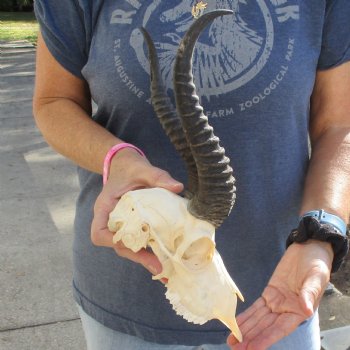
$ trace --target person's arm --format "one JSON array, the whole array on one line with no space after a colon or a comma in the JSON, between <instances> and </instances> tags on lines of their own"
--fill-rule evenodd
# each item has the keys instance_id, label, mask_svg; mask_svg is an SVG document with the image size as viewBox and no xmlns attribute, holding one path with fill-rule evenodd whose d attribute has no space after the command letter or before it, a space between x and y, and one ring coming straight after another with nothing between
<instances>
[{"instance_id":1,"label":"person's arm","mask_svg":"<svg viewBox=\"0 0 350 350\"><path fill-rule=\"evenodd\" d=\"M41 35L39 35L37 50L36 73L35 89L33 103L33 111L36 122L45 139L55 150L82 167L96 173L102 174L104 159L108 151L113 145L123 142L91 119L91 103L89 89L85 81L74 76L60 65L49 51ZM124 148L113 157L108 180L95 204L91 233L91 238L94 244L100 246L112 247L120 255L142 264L155 275L162 270L157 258L145 250L135 254L123 247L122 242L114 245L112 241L113 234L107 230L108 215L114 208L120 196L129 190L140 187L162 187L174 192L180 192L183 188L182 184L176 181L165 171L152 166L147 159L131 148Z\"/></svg>"},{"instance_id":2,"label":"person's arm","mask_svg":"<svg viewBox=\"0 0 350 350\"><path fill-rule=\"evenodd\" d=\"M350 215L350 104L350 62L333 69L318 72L314 91L311 101L310 124L310 136L312 147L312 156L306 180L303 202L301 210L301 214L311 210L322 208L329 212L339 216L347 223Z\"/></svg>"},{"instance_id":3,"label":"person's arm","mask_svg":"<svg viewBox=\"0 0 350 350\"><path fill-rule=\"evenodd\" d=\"M89 89L85 81L78 78L63 68L50 53L41 35L39 35L37 48L36 67L36 75L35 88L33 102L33 113L37 124L47 142L57 151L81 166L96 173L101 173L103 168L103 160L109 148L121 141L106 130L93 121L91 117L91 102Z\"/></svg>"},{"instance_id":4,"label":"person's arm","mask_svg":"<svg viewBox=\"0 0 350 350\"><path fill-rule=\"evenodd\" d=\"M295 330L299 324L311 316L318 306L330 276L333 254L331 244L314 240L310 240L302 244L294 243L289 247L277 266L270 280L261 297L256 302L237 318L238 323L241 329L244 341L239 345L231 334L228 339L228 343L233 350L264 350ZM313 210L322 209L339 216L348 224L350 213L350 84L350 61L332 69L318 72L311 101L310 118L310 136L312 147L312 154L306 179L303 199L300 214Z\"/></svg>"}]
</instances>

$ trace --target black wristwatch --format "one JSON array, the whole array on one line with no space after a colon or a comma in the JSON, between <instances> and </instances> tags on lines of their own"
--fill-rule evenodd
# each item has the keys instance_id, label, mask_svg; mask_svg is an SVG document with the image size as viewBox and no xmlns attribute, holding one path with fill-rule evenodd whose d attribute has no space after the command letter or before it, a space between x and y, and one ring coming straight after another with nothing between
<instances>
[{"instance_id":1,"label":"black wristwatch","mask_svg":"<svg viewBox=\"0 0 350 350\"><path fill-rule=\"evenodd\" d=\"M286 245L287 249L293 242L301 243L311 239L323 241L331 243L334 253L334 257L332 267L332 272L336 272L341 265L349 250L349 244L348 231L345 223L342 219L335 215L328 213L322 209L308 212L302 216L297 229L292 230L286 241Z\"/></svg>"}]
</instances>

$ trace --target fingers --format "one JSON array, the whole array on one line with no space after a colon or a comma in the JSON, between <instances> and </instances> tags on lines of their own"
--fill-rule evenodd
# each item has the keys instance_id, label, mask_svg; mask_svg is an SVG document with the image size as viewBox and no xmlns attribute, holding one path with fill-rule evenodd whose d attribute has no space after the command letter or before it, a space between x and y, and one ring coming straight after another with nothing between
<instances>
[{"instance_id":1,"label":"fingers","mask_svg":"<svg viewBox=\"0 0 350 350\"><path fill-rule=\"evenodd\" d=\"M110 210L102 208L98 208L97 209L95 205L94 216L91 226L91 240L94 245L99 246L109 247L113 247L113 233L108 230L107 225Z\"/></svg>"},{"instance_id":2,"label":"fingers","mask_svg":"<svg viewBox=\"0 0 350 350\"><path fill-rule=\"evenodd\" d=\"M278 317L278 314L274 313L267 313L269 314L265 314L262 318L260 318L259 322L256 322L254 327L250 328L245 335L245 341L248 342L255 339L255 338L259 337L259 335L271 326L272 326Z\"/></svg>"},{"instance_id":3,"label":"fingers","mask_svg":"<svg viewBox=\"0 0 350 350\"><path fill-rule=\"evenodd\" d=\"M270 311L266 306L264 298L259 298L248 308L242 313L237 316L236 320L239 327L243 335L243 339L245 340L246 335L257 323L260 319L270 312ZM237 339L231 333L227 339L227 345L232 346L239 343ZM236 349L236 347L233 348Z\"/></svg>"},{"instance_id":4,"label":"fingers","mask_svg":"<svg viewBox=\"0 0 350 350\"><path fill-rule=\"evenodd\" d=\"M134 262L142 265L150 272L154 275L160 274L162 270L162 266L157 257L152 253L142 248L139 252L135 253L128 248L126 248L122 242L113 243L113 237L114 233L110 232L107 227L106 227L110 210L106 207L102 206L98 203L95 207L95 213L91 228L91 239L93 243L98 246L110 247L114 249L119 256L126 258Z\"/></svg>"},{"instance_id":5,"label":"fingers","mask_svg":"<svg viewBox=\"0 0 350 350\"><path fill-rule=\"evenodd\" d=\"M107 225L110 213L114 208L117 203L117 198L113 198L110 194L108 196L106 192L102 191L98 197L95 203L94 208L94 215L91 226L91 239L93 244L97 246L113 247L113 233L109 231Z\"/></svg>"},{"instance_id":6,"label":"fingers","mask_svg":"<svg viewBox=\"0 0 350 350\"><path fill-rule=\"evenodd\" d=\"M153 168L153 170L149 175L146 180L149 187L159 187L167 189L172 192L176 193L180 193L183 189L184 188L183 184L171 177L169 173L165 171L158 168Z\"/></svg>"},{"instance_id":7,"label":"fingers","mask_svg":"<svg viewBox=\"0 0 350 350\"><path fill-rule=\"evenodd\" d=\"M261 331L260 334L251 339L247 339L248 343L247 350L265 350L294 331L298 326L304 319L299 315L285 313L287 314L279 314L276 318L273 323ZM238 346L236 350L241 350Z\"/></svg>"},{"instance_id":8,"label":"fingers","mask_svg":"<svg viewBox=\"0 0 350 350\"><path fill-rule=\"evenodd\" d=\"M155 167L151 167L146 174L143 174L143 180L138 179L128 183L119 184L118 188L113 188L114 186L108 182L97 199L94 208L94 215L91 227L91 239L93 243L98 246L113 247L113 240L112 242L113 234L108 229L107 225L110 213L114 208L117 203L119 198L127 191L140 187L161 187L169 190L175 193L180 193L183 189L183 184L172 178L167 172Z\"/></svg>"},{"instance_id":9,"label":"fingers","mask_svg":"<svg viewBox=\"0 0 350 350\"><path fill-rule=\"evenodd\" d=\"M147 251L146 249L142 249L136 253L132 252L130 249L126 248L122 242L118 242L118 243L114 245L114 249L119 256L126 258L136 263L140 264L153 275L155 276L161 273L163 269L162 265L156 255L151 252ZM160 280L164 285L169 281L165 278L161 278Z\"/></svg>"},{"instance_id":10,"label":"fingers","mask_svg":"<svg viewBox=\"0 0 350 350\"><path fill-rule=\"evenodd\" d=\"M252 339L261 332L262 329L271 325L277 317L276 314L272 314L270 309L266 305L264 298L259 298L254 304L242 313L237 317L237 322L242 333L244 342L245 343L250 339ZM227 340L227 345L232 346L238 344L238 340L231 334ZM240 348L244 349L243 344ZM233 348L236 349L236 347Z\"/></svg>"},{"instance_id":11,"label":"fingers","mask_svg":"<svg viewBox=\"0 0 350 350\"><path fill-rule=\"evenodd\" d=\"M114 182L118 183L119 188L126 190L145 187L160 187L165 188L175 193L180 193L183 189L183 185L174 179L165 171L151 165L147 159L133 150L128 149L124 149L123 152L118 153L116 157L114 157L111 164L110 179Z\"/></svg>"},{"instance_id":12,"label":"fingers","mask_svg":"<svg viewBox=\"0 0 350 350\"><path fill-rule=\"evenodd\" d=\"M257 334L258 331L259 333L259 328L262 328L267 326L264 322L269 314L271 314L271 310L265 305L260 308L256 310L256 311L252 317L248 318L245 322L240 325L240 329L243 334L245 334L246 338L249 334ZM252 337L249 338L253 338L253 335Z\"/></svg>"},{"instance_id":13,"label":"fingers","mask_svg":"<svg viewBox=\"0 0 350 350\"><path fill-rule=\"evenodd\" d=\"M162 266L158 259L154 254L143 249L136 253L125 247L122 242L113 243L113 239L114 233L109 231L107 225L110 213L114 208L117 202L117 199L107 195L105 192L102 192L96 201L94 208L94 216L91 227L91 237L92 243L98 246L110 247L114 249L119 256L126 258L134 262L142 265L150 272L154 275L160 274L162 270Z\"/></svg>"},{"instance_id":14,"label":"fingers","mask_svg":"<svg viewBox=\"0 0 350 350\"><path fill-rule=\"evenodd\" d=\"M260 297L248 308L242 313L237 316L237 322L240 327L247 319L251 318L254 313L255 315L255 312L265 306L265 300L261 297Z\"/></svg>"},{"instance_id":15,"label":"fingers","mask_svg":"<svg viewBox=\"0 0 350 350\"><path fill-rule=\"evenodd\" d=\"M228 336L227 342L231 349L236 350L265 350L286 336L293 332L304 319L302 316L294 314L279 314L271 312L267 314L259 312L260 318L259 322L256 322L254 327L250 329L246 334L241 328L243 335L243 342L239 343L231 334L229 338ZM255 314L251 316L254 318Z\"/></svg>"},{"instance_id":16,"label":"fingers","mask_svg":"<svg viewBox=\"0 0 350 350\"><path fill-rule=\"evenodd\" d=\"M162 266L157 257L152 253L144 249L142 249L136 253L132 252L131 250L127 248L119 241L118 243L114 245L114 249L119 256L126 258L134 262L142 265L150 272L154 275L156 275L162 272Z\"/></svg>"},{"instance_id":17,"label":"fingers","mask_svg":"<svg viewBox=\"0 0 350 350\"><path fill-rule=\"evenodd\" d=\"M329 257L328 251L316 244L308 244L291 246L279 263L268 285L263 292L262 297L243 313L236 318L243 335L243 342L238 344L237 340L232 336L228 337L227 341L232 350L265 350L283 338L291 333L304 321L310 317L318 306L323 293L329 279L330 269Z\"/></svg>"},{"instance_id":18,"label":"fingers","mask_svg":"<svg viewBox=\"0 0 350 350\"><path fill-rule=\"evenodd\" d=\"M308 316L312 316L313 312L314 312L315 298L312 291L306 290L302 290L301 293L301 305L304 313Z\"/></svg>"},{"instance_id":19,"label":"fingers","mask_svg":"<svg viewBox=\"0 0 350 350\"><path fill-rule=\"evenodd\" d=\"M324 290L326 287L328 280L326 276L328 274L320 273L316 272L308 277L304 282L300 292L300 297L301 305L305 314L309 317L314 313L314 311L318 306L322 297Z\"/></svg>"},{"instance_id":20,"label":"fingers","mask_svg":"<svg viewBox=\"0 0 350 350\"><path fill-rule=\"evenodd\" d=\"M296 329L299 324L307 318L304 315L291 313L281 313L272 311L263 298L259 298L253 305L237 317L237 321L243 336L243 342L239 343L235 337L231 334L227 339L227 343L231 349L238 350L264 350Z\"/></svg>"},{"instance_id":21,"label":"fingers","mask_svg":"<svg viewBox=\"0 0 350 350\"><path fill-rule=\"evenodd\" d=\"M144 158L130 154L127 158L125 152L124 158L120 157L118 162L114 162L107 182L97 199L94 208L94 215L91 227L91 237L92 243L98 246L112 247L116 252L120 256L142 265L155 276L162 272L162 266L157 257L152 253L144 249L142 249L136 253L127 248L120 242L114 245L113 240L114 233L108 230L108 224L109 216L115 207L120 197L126 192L140 188L146 188L161 187L175 193L180 193L183 189L183 184L172 178L168 172L153 166ZM160 280L166 284L166 278ZM131 162L128 157L135 157Z\"/></svg>"}]
</instances>

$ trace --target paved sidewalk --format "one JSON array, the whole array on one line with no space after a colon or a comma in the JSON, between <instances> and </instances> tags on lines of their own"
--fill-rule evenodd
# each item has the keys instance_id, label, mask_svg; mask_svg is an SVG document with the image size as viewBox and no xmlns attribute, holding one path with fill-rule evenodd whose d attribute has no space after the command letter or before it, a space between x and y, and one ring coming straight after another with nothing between
<instances>
[{"instance_id":1,"label":"paved sidewalk","mask_svg":"<svg viewBox=\"0 0 350 350\"><path fill-rule=\"evenodd\" d=\"M85 346L80 321L71 295L71 260L72 226L75 199L77 192L77 183L74 166L60 156L56 155L46 144L34 125L31 108L34 79L34 65L35 51L33 47L24 42L11 45L0 43L0 164L0 220L1 224L0 237L0 350L84 350Z\"/></svg>"},{"instance_id":2,"label":"paved sidewalk","mask_svg":"<svg viewBox=\"0 0 350 350\"><path fill-rule=\"evenodd\" d=\"M34 65L35 51L33 47L24 42L12 44L0 43L0 131L0 220L2 227L0 234L0 350L84 350L85 346L80 322L72 299L71 288L71 252L74 205L78 189L74 166L49 148L36 128L32 117L31 104L34 80ZM322 330L336 329L350 325L350 298L342 295L335 290L330 290L323 300L320 309ZM348 343L344 349L325 345L327 350L347 350L350 346L350 333L348 328L341 328L343 342ZM337 334L329 338L330 342L340 338Z\"/></svg>"}]
</instances>

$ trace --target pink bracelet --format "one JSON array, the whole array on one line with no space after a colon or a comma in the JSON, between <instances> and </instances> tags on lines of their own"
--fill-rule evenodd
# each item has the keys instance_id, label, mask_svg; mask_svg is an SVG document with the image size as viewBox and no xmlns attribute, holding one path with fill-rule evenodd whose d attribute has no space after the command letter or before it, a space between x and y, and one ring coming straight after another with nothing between
<instances>
[{"instance_id":1,"label":"pink bracelet","mask_svg":"<svg viewBox=\"0 0 350 350\"><path fill-rule=\"evenodd\" d=\"M145 155L140 149L133 145L128 143L122 143L115 145L110 149L106 155L104 160L103 171L103 185L105 185L109 176L110 166L112 159L116 154L116 153L125 148L131 148L136 150L140 155L145 156Z\"/></svg>"}]
</instances>

